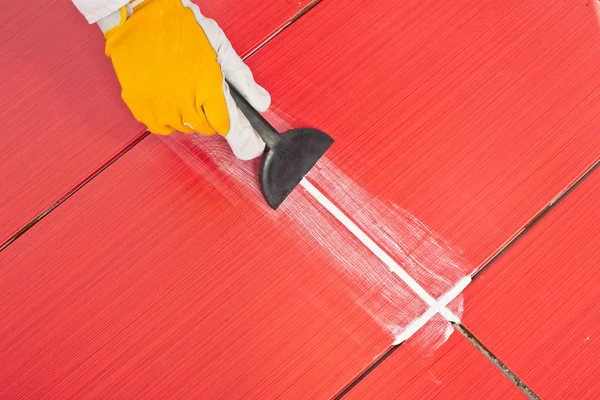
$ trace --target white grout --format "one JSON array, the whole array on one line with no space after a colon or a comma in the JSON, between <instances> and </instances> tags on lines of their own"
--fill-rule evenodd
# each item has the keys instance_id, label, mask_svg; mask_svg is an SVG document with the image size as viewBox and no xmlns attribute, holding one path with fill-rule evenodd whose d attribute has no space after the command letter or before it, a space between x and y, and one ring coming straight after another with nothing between
<instances>
[{"instance_id":1,"label":"white grout","mask_svg":"<svg viewBox=\"0 0 600 400\"><path fill-rule=\"evenodd\" d=\"M472 280L469 276L462 279L450 290L446 293L437 301L410 275L343 212L320 191L305 178L299 184L312 196L378 258L394 273L412 289L429 307L425 313L411 322L397 338L394 344L398 344L408 339L413 335L438 313L450 322L460 322L460 318L453 313L446 306L460 294Z\"/></svg>"},{"instance_id":2,"label":"white grout","mask_svg":"<svg viewBox=\"0 0 600 400\"><path fill-rule=\"evenodd\" d=\"M454 323L460 323L460 319L451 312L445 316L444 312L449 310L445 307L456 298L471 282L471 277L469 276L462 279L452 288L442 296L438 300L437 304L441 307L439 310L440 314L447 320ZM407 340L435 316L438 311L435 307L431 307L423 314L411 322L397 338L393 344L397 345Z\"/></svg>"},{"instance_id":3,"label":"white grout","mask_svg":"<svg viewBox=\"0 0 600 400\"><path fill-rule=\"evenodd\" d=\"M404 330L401 334L397 336L395 341L394 341L393 345L397 345L407 340L411 337L436 315L437 311L436 308L429 308L426 312L419 317L413 320Z\"/></svg>"},{"instance_id":4,"label":"white grout","mask_svg":"<svg viewBox=\"0 0 600 400\"><path fill-rule=\"evenodd\" d=\"M470 276L467 276L462 279L451 289L438 299L438 301L441 305L445 307L451 302L471 283L472 279ZM453 322L460 322L458 321L450 321Z\"/></svg>"}]
</instances>

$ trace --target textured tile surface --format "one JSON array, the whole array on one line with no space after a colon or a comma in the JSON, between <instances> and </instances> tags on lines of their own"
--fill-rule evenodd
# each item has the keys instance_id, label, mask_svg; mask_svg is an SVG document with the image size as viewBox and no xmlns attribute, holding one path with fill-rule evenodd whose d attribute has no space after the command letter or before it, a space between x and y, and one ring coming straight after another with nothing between
<instances>
[{"instance_id":1,"label":"textured tile surface","mask_svg":"<svg viewBox=\"0 0 600 400\"><path fill-rule=\"evenodd\" d=\"M600 186L600 170L597 169L529 231L495 263L481 274L465 292L465 313L462 323L543 399L596 398L600 395L600 367L597 361L600 353L600 326L598 322L600 290Z\"/></svg>"},{"instance_id":2,"label":"textured tile surface","mask_svg":"<svg viewBox=\"0 0 600 400\"><path fill-rule=\"evenodd\" d=\"M0 332L0 393L27 396L148 396L294 398L335 395L386 350L406 325L425 310L424 304L301 189L277 216L266 210L255 188L255 164L232 163L228 149L190 140L148 138L0 254L0 309L5 317ZM325 1L251 58L256 77L273 93L274 106L267 116L279 128L313 125L334 135L336 144L309 178L434 296L442 295L463 276L474 272L543 208L593 165L600 156L598 104L600 37L596 18L590 2L437 2ZM98 32L85 24L70 3L49 2L43 5L5 4L0 11L16 16L0 27L7 62L0 64L2 73L0 119L5 122L0 179L0 243L121 151L143 131L124 108ZM469 289L466 324L539 394L595 395L594 339L595 251L584 239L596 237L595 209L581 206L549 232L551 246L538 246L528 262L544 272L507 264L496 265ZM445 345L427 344L434 354L424 361L405 344L350 394L361 397L410 396L520 397L520 393L456 333ZM243 54L265 39L306 4L281 2L206 4L202 11L220 22ZM557 239L564 224L578 233ZM587 193L581 203L591 203L599 195ZM488 322L490 310L506 317ZM530 270L541 276L514 277ZM34 21L39 30L23 30ZM522 342L515 347L513 328ZM390 384L398 365L402 373ZM547 363L537 363L541 351ZM461 297L453 309L462 310Z\"/></svg>"},{"instance_id":3,"label":"textured tile surface","mask_svg":"<svg viewBox=\"0 0 600 400\"><path fill-rule=\"evenodd\" d=\"M401 346L385 360L370 374L349 391L345 399L524 399L528 398L469 342L458 332L454 332L447 341L436 350L432 350L431 338L419 334ZM431 323L439 323L435 320Z\"/></svg>"},{"instance_id":4,"label":"textured tile surface","mask_svg":"<svg viewBox=\"0 0 600 400\"><path fill-rule=\"evenodd\" d=\"M394 332L425 311L425 305L361 245L301 191L296 192L278 213L270 212L255 191L255 164L234 162L225 144L196 147L151 136L125 155L0 254L0 304L3 321L0 333L0 396L59 397L108 395L123 398L155 396L216 398L331 397L391 346Z\"/></svg>"},{"instance_id":5,"label":"textured tile surface","mask_svg":"<svg viewBox=\"0 0 600 400\"><path fill-rule=\"evenodd\" d=\"M270 43L250 61L258 77L273 94L274 106L270 119L281 126L315 126L329 133L337 140L327 157L371 196L407 210L454 247L463 250L466 261L461 266L463 275L474 272L527 224L541 210L582 175L600 158L600 116L596 106L600 98L600 29L591 2L584 0L544 3L515 0L446 2L412 0L399 3L383 0L373 2L351 1L325 1ZM437 272L445 275L446 266L442 263Z\"/></svg>"}]
</instances>

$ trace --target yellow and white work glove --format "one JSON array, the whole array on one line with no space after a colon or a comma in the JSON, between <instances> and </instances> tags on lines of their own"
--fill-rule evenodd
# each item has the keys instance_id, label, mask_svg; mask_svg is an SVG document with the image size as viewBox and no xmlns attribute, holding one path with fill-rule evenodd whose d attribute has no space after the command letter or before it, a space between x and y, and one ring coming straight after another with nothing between
<instances>
[{"instance_id":1,"label":"yellow and white work glove","mask_svg":"<svg viewBox=\"0 0 600 400\"><path fill-rule=\"evenodd\" d=\"M111 59L122 90L122 97L136 119L145 125L151 133L169 135L175 131L208 135L220 134L225 137L236 157L243 160L249 160L260 156L264 152L265 144L238 109L229 91L226 79L240 92L257 111L264 112L269 108L271 99L267 91L256 83L250 70L233 48L222 30L216 22L203 16L198 6L189 0L135 0L127 3L115 11L96 20L87 13L87 21L98 23L106 39L106 53ZM100 13L103 8L96 3L105 2L113 3L120 0L72 0L82 12L94 9Z\"/></svg>"}]
</instances>

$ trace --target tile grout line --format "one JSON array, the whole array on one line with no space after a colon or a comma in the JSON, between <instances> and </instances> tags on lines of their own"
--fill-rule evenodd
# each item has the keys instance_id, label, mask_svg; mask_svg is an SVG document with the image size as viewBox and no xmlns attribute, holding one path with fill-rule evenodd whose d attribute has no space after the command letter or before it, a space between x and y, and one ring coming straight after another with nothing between
<instances>
[{"instance_id":1,"label":"tile grout line","mask_svg":"<svg viewBox=\"0 0 600 400\"><path fill-rule=\"evenodd\" d=\"M527 225L478 271L471 276L467 276L460 281L451 289L439 298L437 302L440 306L444 307L457 297L477 277L507 251L509 247L517 241L581 183L595 170L600 167L600 160L599 160L567 189L561 194L552 199ZM354 379L333 398L338 400L344 397L376 368L395 352L400 346L426 324L436 314L435 307L430 307L426 312L412 321L396 339L391 348L387 351L369 367ZM457 330L485 357L528 398L534 400L540 400L533 390L499 359L473 334L459 321L452 321L448 320L451 324ZM351 228L353 226L365 235L346 215L305 178L300 184L325 208L341 223L354 234ZM344 221L350 222L350 226L345 225ZM363 242L367 247L373 251L367 244Z\"/></svg>"},{"instance_id":2,"label":"tile grout line","mask_svg":"<svg viewBox=\"0 0 600 400\"><path fill-rule=\"evenodd\" d=\"M359 375L355 378L331 399L335 400L339 400L346 396L348 393L370 374L381 364L388 358L401 346L395 345L389 349L372 364L367 368Z\"/></svg>"},{"instance_id":3,"label":"tile grout line","mask_svg":"<svg viewBox=\"0 0 600 400\"><path fill-rule=\"evenodd\" d=\"M483 267L472 276L472 281L477 278L494 263L499 259L519 240L536 225L563 200L590 176L596 169L600 168L600 160L598 160L580 177L569 187L565 191L554 198L539 212L529 221L523 229L487 262L485 263ZM528 397L533 400L538 400L540 399L531 388L526 385L514 372L497 357L471 332L461 323L452 323L453 326L479 351L510 380Z\"/></svg>"},{"instance_id":4,"label":"tile grout line","mask_svg":"<svg viewBox=\"0 0 600 400\"><path fill-rule=\"evenodd\" d=\"M7 239L4 243L0 244L0 253L4 250L49 214L66 201L96 177L138 144L150 134L146 130L141 134L119 151L112 157L106 161L98 168L80 182L75 185L62 196L30 221L15 233Z\"/></svg>"},{"instance_id":5,"label":"tile grout line","mask_svg":"<svg viewBox=\"0 0 600 400\"><path fill-rule=\"evenodd\" d=\"M438 300L434 299L422 286L376 243L327 197L311 183L305 178L299 183L310 195L347 229L381 261L406 284L415 293L429 306L428 310L418 318L412 321L396 339L394 343L395 345L408 339L438 313L451 323L460 323L460 319L446 307L451 301L463 291L471 281L471 277L466 277L462 279L451 289Z\"/></svg>"},{"instance_id":6,"label":"tile grout line","mask_svg":"<svg viewBox=\"0 0 600 400\"><path fill-rule=\"evenodd\" d=\"M457 330L480 352L510 380L515 385L531 400L540 400L533 390L527 385L486 347L483 343L464 326L460 323L450 323ZM344 397L398 349L402 344L395 344L389 349L370 366L354 379L335 396L332 399L339 400Z\"/></svg>"},{"instance_id":7,"label":"tile grout line","mask_svg":"<svg viewBox=\"0 0 600 400\"><path fill-rule=\"evenodd\" d=\"M398 345L407 340L415 334L428 322L435 316L437 312L434 308L430 307L426 312L412 321L396 339L392 345ZM441 307L445 307L463 292L466 287L472 282L471 278L468 276L461 280L447 292L438 299L437 302ZM460 323L459 319L453 321L448 319L442 314L451 324Z\"/></svg>"},{"instance_id":8,"label":"tile grout line","mask_svg":"<svg viewBox=\"0 0 600 400\"><path fill-rule=\"evenodd\" d=\"M472 280L476 279L505 253L522 237L528 232L551 211L565 198L590 175L598 168L600 168L600 158L582 175L578 178L564 191L552 199L536 214L530 220L526 222L525 226L511 239L507 241L501 249L486 262L484 264L481 268L472 275Z\"/></svg>"},{"instance_id":9,"label":"tile grout line","mask_svg":"<svg viewBox=\"0 0 600 400\"><path fill-rule=\"evenodd\" d=\"M472 333L463 325L460 323L452 323L453 327L459 331L466 339L468 341L475 346L477 350L481 353L515 385L531 400L540 400L539 396L537 396L533 390L528 386L500 360Z\"/></svg>"},{"instance_id":10,"label":"tile grout line","mask_svg":"<svg viewBox=\"0 0 600 400\"><path fill-rule=\"evenodd\" d=\"M425 313L418 317L410 323L387 351L372 364L340 391L333 399L340 400L346 395L398 349L401 345L413 335L421 328L432 318L437 314L430 307ZM471 282L470 277L465 277L458 282L455 286L439 298L438 301L445 306L457 297ZM463 326L459 323L450 322L453 327Z\"/></svg>"},{"instance_id":11,"label":"tile grout line","mask_svg":"<svg viewBox=\"0 0 600 400\"><path fill-rule=\"evenodd\" d=\"M264 40L259 44L244 57L241 57L245 60L253 55L259 51L271 41L288 28L294 23L301 18L307 13L312 10L316 6L324 0L312 0L308 5L303 8L293 16L282 26Z\"/></svg>"}]
</instances>

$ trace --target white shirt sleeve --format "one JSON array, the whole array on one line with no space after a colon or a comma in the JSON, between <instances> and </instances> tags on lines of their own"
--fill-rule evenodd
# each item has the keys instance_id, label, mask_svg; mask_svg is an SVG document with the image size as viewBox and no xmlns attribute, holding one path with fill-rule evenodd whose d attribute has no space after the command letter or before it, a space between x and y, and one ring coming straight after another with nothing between
<instances>
[{"instance_id":1,"label":"white shirt sleeve","mask_svg":"<svg viewBox=\"0 0 600 400\"><path fill-rule=\"evenodd\" d=\"M74 4L87 20L90 24L98 22L101 19L116 11L130 1L128 0L72 0Z\"/></svg>"}]
</instances>

